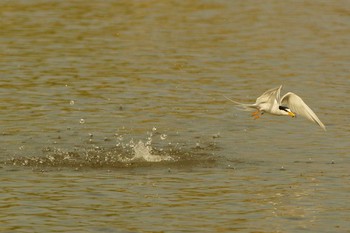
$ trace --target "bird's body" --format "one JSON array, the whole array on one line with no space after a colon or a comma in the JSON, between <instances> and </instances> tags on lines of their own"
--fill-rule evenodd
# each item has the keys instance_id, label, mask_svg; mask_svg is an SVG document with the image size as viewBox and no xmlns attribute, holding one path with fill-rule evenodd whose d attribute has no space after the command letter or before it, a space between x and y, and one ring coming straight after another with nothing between
<instances>
[{"instance_id":1,"label":"bird's body","mask_svg":"<svg viewBox=\"0 0 350 233\"><path fill-rule=\"evenodd\" d=\"M257 98L255 104L244 104L230 99L226 97L228 99L239 106L244 110L257 110L252 114L255 119L259 119L262 114L267 113L274 115L281 116L289 116L294 117L300 115L304 117L313 122L317 123L322 129L326 130L324 125L319 119L316 115L304 102L299 96L291 92L286 93L283 97L280 96L280 92L282 88L282 84L280 87L275 88L265 91L261 96Z\"/></svg>"}]
</instances>

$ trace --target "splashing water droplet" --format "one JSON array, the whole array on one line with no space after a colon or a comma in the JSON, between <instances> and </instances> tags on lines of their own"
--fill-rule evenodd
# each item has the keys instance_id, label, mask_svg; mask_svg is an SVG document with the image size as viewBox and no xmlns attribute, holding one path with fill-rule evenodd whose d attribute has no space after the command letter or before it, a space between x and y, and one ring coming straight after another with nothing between
<instances>
[{"instance_id":1,"label":"splashing water droplet","mask_svg":"<svg viewBox=\"0 0 350 233\"><path fill-rule=\"evenodd\" d=\"M152 131L156 131L157 129L158 128L154 127L153 126Z\"/></svg>"},{"instance_id":2,"label":"splashing water droplet","mask_svg":"<svg viewBox=\"0 0 350 233\"><path fill-rule=\"evenodd\" d=\"M56 159L51 155L47 157L50 161L51 162L52 162Z\"/></svg>"},{"instance_id":3,"label":"splashing water droplet","mask_svg":"<svg viewBox=\"0 0 350 233\"><path fill-rule=\"evenodd\" d=\"M84 124L85 122L85 121L82 117L80 120L80 124Z\"/></svg>"},{"instance_id":4,"label":"splashing water droplet","mask_svg":"<svg viewBox=\"0 0 350 233\"><path fill-rule=\"evenodd\" d=\"M73 101L72 99L70 102L70 105L74 105L75 103L74 99Z\"/></svg>"},{"instance_id":5,"label":"splashing water droplet","mask_svg":"<svg viewBox=\"0 0 350 233\"><path fill-rule=\"evenodd\" d=\"M129 147L132 148L136 147L135 146L134 140L132 138L129 143Z\"/></svg>"},{"instance_id":6,"label":"splashing water droplet","mask_svg":"<svg viewBox=\"0 0 350 233\"><path fill-rule=\"evenodd\" d=\"M165 140L167 137L167 135L165 134L161 134L160 137L161 140Z\"/></svg>"}]
</instances>

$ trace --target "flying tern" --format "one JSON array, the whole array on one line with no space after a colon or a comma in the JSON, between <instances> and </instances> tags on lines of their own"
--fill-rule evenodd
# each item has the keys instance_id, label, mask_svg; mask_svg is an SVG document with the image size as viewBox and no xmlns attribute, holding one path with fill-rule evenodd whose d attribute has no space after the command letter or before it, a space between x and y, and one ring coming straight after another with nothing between
<instances>
[{"instance_id":1,"label":"flying tern","mask_svg":"<svg viewBox=\"0 0 350 233\"><path fill-rule=\"evenodd\" d=\"M302 116L311 121L318 124L322 129L326 131L326 127L324 125L319 119L315 113L305 103L299 96L291 92L286 93L281 99L280 92L282 88L282 84L281 86L268 90L261 95L261 96L257 98L255 104L246 104L235 101L225 96L229 100L239 106L242 110L246 110L248 111L253 110L257 110L251 115L256 119L260 118L264 113L268 113L273 115L282 116L288 116L295 117L298 115Z\"/></svg>"}]
</instances>

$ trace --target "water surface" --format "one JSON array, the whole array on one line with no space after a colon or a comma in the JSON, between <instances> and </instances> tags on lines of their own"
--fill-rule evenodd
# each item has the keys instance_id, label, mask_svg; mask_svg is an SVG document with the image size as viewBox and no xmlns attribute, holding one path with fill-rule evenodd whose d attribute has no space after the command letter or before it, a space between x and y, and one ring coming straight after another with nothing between
<instances>
[{"instance_id":1,"label":"water surface","mask_svg":"<svg viewBox=\"0 0 350 233\"><path fill-rule=\"evenodd\" d=\"M0 88L1 115L0 169L1 179L0 232L283 232L350 232L349 217L349 156L350 122L347 111L349 91L350 6L348 1L263 1L125 1L17 1L0 2L1 27ZM285 92L293 91L304 99L327 127L327 132L301 118L276 117L265 115L260 120L252 120L250 113L237 111L223 95L242 102L252 102L264 91L282 84Z\"/></svg>"}]
</instances>

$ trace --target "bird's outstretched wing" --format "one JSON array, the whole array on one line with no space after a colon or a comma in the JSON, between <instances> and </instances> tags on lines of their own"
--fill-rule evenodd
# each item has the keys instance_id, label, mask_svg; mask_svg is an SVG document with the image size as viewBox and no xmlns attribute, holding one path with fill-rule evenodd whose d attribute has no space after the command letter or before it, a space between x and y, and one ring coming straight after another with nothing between
<instances>
[{"instance_id":1,"label":"bird's outstretched wing","mask_svg":"<svg viewBox=\"0 0 350 233\"><path fill-rule=\"evenodd\" d=\"M282 87L282 85L279 87L275 87L277 88L270 89L265 92L259 97L256 99L256 103L262 103L271 102L275 100L275 99L278 100L280 99L280 91Z\"/></svg>"},{"instance_id":2,"label":"bird's outstretched wing","mask_svg":"<svg viewBox=\"0 0 350 233\"><path fill-rule=\"evenodd\" d=\"M326 129L324 125L319 119L315 113L311 110L299 96L291 92L286 93L281 99L281 103L284 105L288 106L291 110L293 112L306 118L311 121L316 123L326 131Z\"/></svg>"},{"instance_id":3,"label":"bird's outstretched wing","mask_svg":"<svg viewBox=\"0 0 350 233\"><path fill-rule=\"evenodd\" d=\"M277 106L277 109L280 103L280 93L282 86L282 85L279 87L275 87L277 88L270 89L265 92L259 97L256 100L256 105L266 104L264 105L268 107L267 108L271 110L273 108Z\"/></svg>"}]
</instances>

